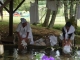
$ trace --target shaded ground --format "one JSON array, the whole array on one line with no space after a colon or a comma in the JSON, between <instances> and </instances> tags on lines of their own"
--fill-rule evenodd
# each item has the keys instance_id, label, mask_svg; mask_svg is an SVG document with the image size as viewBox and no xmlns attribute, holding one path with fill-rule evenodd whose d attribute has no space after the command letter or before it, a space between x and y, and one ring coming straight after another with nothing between
<instances>
[{"instance_id":1,"label":"shaded ground","mask_svg":"<svg viewBox=\"0 0 80 60\"><path fill-rule=\"evenodd\" d=\"M34 40L36 40L50 34L55 34L53 35L60 36L58 35L62 32L60 30L52 29L48 29L44 27L34 26L30 26L32 27L32 31ZM0 34L2 37L1 36L2 39L0 40L4 41L13 42L14 37L10 37L8 36L9 32L8 34L9 30L8 27L9 29L8 24L3 24L1 25L0 26ZM80 41L80 36L77 36L76 34L75 38L75 42L76 44L80 44L80 42L79 39ZM14 24L13 27L14 32L15 32L17 25L18 24Z\"/></svg>"},{"instance_id":2,"label":"shaded ground","mask_svg":"<svg viewBox=\"0 0 80 60\"><path fill-rule=\"evenodd\" d=\"M46 35L53 34L57 36L59 35L61 31L54 29L48 29L44 27L35 26L31 26L33 35L34 40L41 38ZM2 40L8 41L6 40L11 41L13 40L13 37L8 37L8 33L9 35L8 31L9 33L8 25L4 25L6 26L2 25L2 27L0 29L0 33L2 37ZM15 32L17 25L16 23L13 27L14 32ZM13 32L13 34L14 34L14 33Z\"/></svg>"},{"instance_id":3,"label":"shaded ground","mask_svg":"<svg viewBox=\"0 0 80 60\"><path fill-rule=\"evenodd\" d=\"M37 39L44 37L44 36L48 36L48 35L52 34L56 36L60 36L58 35L62 32L61 31L54 29L48 29L44 27L40 27L32 26L32 30L34 39L34 41L37 36L39 38Z\"/></svg>"},{"instance_id":4,"label":"shaded ground","mask_svg":"<svg viewBox=\"0 0 80 60\"><path fill-rule=\"evenodd\" d=\"M48 29L44 27L34 26L32 26L32 29L34 40L36 40L45 36L46 35L53 34L57 36L60 36L58 35L62 32L61 31L54 29ZM2 39L0 40L11 42L13 41L14 37L9 37L8 34L9 28L8 30L8 25L1 25L0 28L0 33L2 37ZM80 40L79 42L80 36L77 36L76 41L76 43L80 44ZM63 60L67 60L67 58L71 59L69 60L74 60L68 57L61 57ZM16 23L14 26L14 32L15 32L17 25ZM20 60L23 58L25 60L27 59L25 59L26 57L24 58L25 57L24 56L20 56ZM12 47L12 46L11 45L11 47ZM0 60L1 60L1 59L0 58ZM3 60L3 59L2 58L2 60Z\"/></svg>"}]
</instances>

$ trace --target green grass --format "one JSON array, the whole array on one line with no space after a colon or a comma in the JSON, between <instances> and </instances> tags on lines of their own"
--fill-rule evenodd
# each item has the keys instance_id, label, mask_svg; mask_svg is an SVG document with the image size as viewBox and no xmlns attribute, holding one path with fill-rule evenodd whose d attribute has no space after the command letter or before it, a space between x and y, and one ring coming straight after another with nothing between
<instances>
[{"instance_id":1,"label":"green grass","mask_svg":"<svg viewBox=\"0 0 80 60\"><path fill-rule=\"evenodd\" d=\"M56 24L53 26L53 29L56 29L61 30L64 25Z\"/></svg>"},{"instance_id":2,"label":"green grass","mask_svg":"<svg viewBox=\"0 0 80 60\"><path fill-rule=\"evenodd\" d=\"M53 29L56 29L61 30L65 23L64 17L60 16L62 17L56 17L56 18ZM0 22L0 29L3 29L4 26L8 26L9 24L9 17L8 16L4 16L3 20L4 18L3 22ZM23 18L21 17L13 17L13 24L18 24L20 22L20 18ZM79 35L80 35L80 21L78 20L77 24L78 22L78 28L76 30L76 34ZM30 18L28 17L23 17L26 18L27 21L30 22ZM35 27L42 27L42 22L41 24L39 24Z\"/></svg>"},{"instance_id":3,"label":"green grass","mask_svg":"<svg viewBox=\"0 0 80 60\"><path fill-rule=\"evenodd\" d=\"M20 18L24 18L22 17L13 17L13 23L19 23L20 22ZM3 19L3 21L7 22L9 22L9 17L8 16L4 16ZM30 18L28 17L23 17L28 21L30 21ZM3 22L3 23L4 23L5 22Z\"/></svg>"}]
</instances>

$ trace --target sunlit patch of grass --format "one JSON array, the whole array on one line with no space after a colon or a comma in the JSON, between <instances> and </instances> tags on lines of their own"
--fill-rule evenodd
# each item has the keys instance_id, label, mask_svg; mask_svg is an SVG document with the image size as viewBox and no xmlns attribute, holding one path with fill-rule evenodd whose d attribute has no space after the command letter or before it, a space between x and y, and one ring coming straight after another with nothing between
<instances>
[{"instance_id":1,"label":"sunlit patch of grass","mask_svg":"<svg viewBox=\"0 0 80 60\"><path fill-rule=\"evenodd\" d=\"M31 24L32 28L34 26L38 28L44 27L41 25L43 24L37 24L35 25Z\"/></svg>"},{"instance_id":2,"label":"sunlit patch of grass","mask_svg":"<svg viewBox=\"0 0 80 60\"><path fill-rule=\"evenodd\" d=\"M53 26L53 30L54 29L62 30L62 27L65 25L56 24Z\"/></svg>"}]
</instances>

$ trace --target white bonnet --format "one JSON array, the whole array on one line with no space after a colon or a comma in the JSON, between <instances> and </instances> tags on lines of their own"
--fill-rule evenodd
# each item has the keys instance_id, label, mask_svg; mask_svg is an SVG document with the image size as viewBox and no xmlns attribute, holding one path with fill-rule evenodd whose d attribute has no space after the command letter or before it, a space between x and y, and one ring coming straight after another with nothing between
<instances>
[{"instance_id":1,"label":"white bonnet","mask_svg":"<svg viewBox=\"0 0 80 60\"><path fill-rule=\"evenodd\" d=\"M27 22L25 18L21 18L20 21L21 19L21 23L23 23Z\"/></svg>"}]
</instances>

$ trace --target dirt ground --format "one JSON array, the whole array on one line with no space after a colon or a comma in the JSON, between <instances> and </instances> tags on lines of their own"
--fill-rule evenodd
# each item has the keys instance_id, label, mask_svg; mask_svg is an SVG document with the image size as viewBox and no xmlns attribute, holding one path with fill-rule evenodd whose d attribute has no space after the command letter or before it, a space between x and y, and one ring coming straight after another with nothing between
<instances>
[{"instance_id":1,"label":"dirt ground","mask_svg":"<svg viewBox=\"0 0 80 60\"><path fill-rule=\"evenodd\" d=\"M54 29L50 29L43 27L35 26L31 25L33 36L34 41L40 38L44 38L42 37L47 36L51 34L52 34L56 36L59 36L61 32L62 31ZM3 25L0 26L0 33L2 42L3 41L7 41L5 42L9 41L7 42L13 42L14 37L12 36L13 37L8 36L9 32L8 34L9 30L9 29L8 25L5 26ZM79 39L80 41L80 36L75 36L75 44L78 44L79 46L80 42ZM17 27L17 24L14 24L13 27L13 32L14 30L13 35ZM1 28L1 26L2 26L2 27Z\"/></svg>"},{"instance_id":2,"label":"dirt ground","mask_svg":"<svg viewBox=\"0 0 80 60\"><path fill-rule=\"evenodd\" d=\"M50 29L43 27L31 26L33 35L34 40L41 38L47 35L54 34L52 35L58 36L61 32L61 31L54 29ZM11 41L13 40L13 37L10 37L8 36L9 32L8 34L9 31L8 26L3 26L3 28L0 28L1 41L2 40L8 41L6 40ZM17 25L13 25L13 32L14 30L13 35L16 29Z\"/></svg>"}]
</instances>

